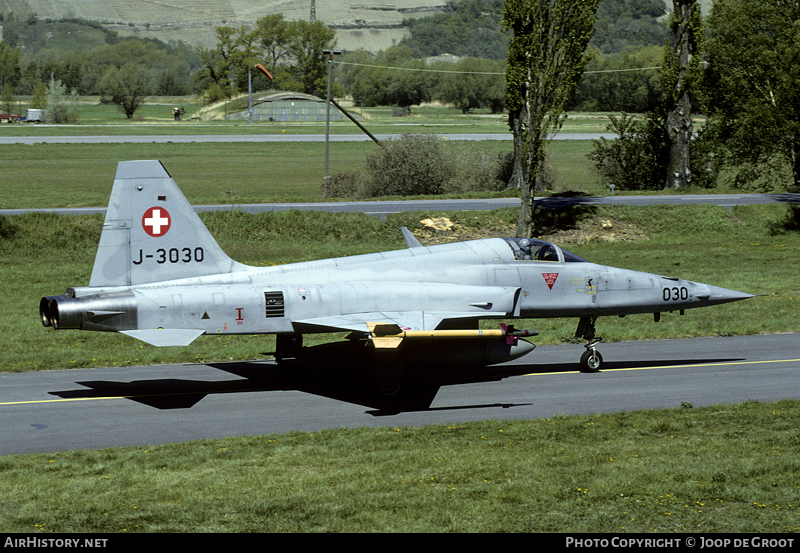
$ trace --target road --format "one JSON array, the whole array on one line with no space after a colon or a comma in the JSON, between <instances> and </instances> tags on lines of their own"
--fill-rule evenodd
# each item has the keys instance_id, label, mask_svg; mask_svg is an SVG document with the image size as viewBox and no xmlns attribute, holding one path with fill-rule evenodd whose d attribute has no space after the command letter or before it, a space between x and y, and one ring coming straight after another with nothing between
<instances>
[{"instance_id":1,"label":"road","mask_svg":"<svg viewBox=\"0 0 800 553\"><path fill-rule=\"evenodd\" d=\"M106 135L76 136L0 136L0 144L101 144L138 143L198 143L221 142L248 142L252 143L275 142L325 142L325 134L246 134L166 135L122 135L118 136ZM436 136L446 140L465 141L512 141L511 133L436 133ZM597 140L603 137L610 139L616 138L616 134L600 133L560 133L554 136L553 140ZM362 142L371 140L367 135L360 134L329 134L329 142ZM376 138L381 141L396 140L404 134L376 134Z\"/></svg>"},{"instance_id":2,"label":"road","mask_svg":"<svg viewBox=\"0 0 800 553\"><path fill-rule=\"evenodd\" d=\"M362 212L381 218L389 214L412 211L482 211L510 207L519 208L520 202L519 198L498 198L494 199L420 200L353 202L320 202L298 203L194 205L197 212L237 209L250 213L293 210L339 212ZM664 204L669 205L708 204L729 207L740 205L775 203L800 203L800 194L792 193L780 194L730 194L684 195L622 196L611 197L581 196L539 198L536 202L538 206L548 208L558 208L573 205L647 205ZM18 215L28 212L52 212L62 214L80 215L105 213L106 207L78 208L6 209L0 209L0 215Z\"/></svg>"},{"instance_id":3,"label":"road","mask_svg":"<svg viewBox=\"0 0 800 553\"><path fill-rule=\"evenodd\" d=\"M542 346L520 360L489 371L520 374L500 381L441 387L429 409L392 414L355 403L334 399L332 389L322 388L313 393L302 391L310 384L278 374L273 362L232 363L124 367L0 374L0 455L170 443L201 439L325 429L388 426L419 426L491 419L538 419L564 414L581 414L677 407L688 401L696 407L753 400L768 401L800 397L800 334L786 334L610 343L601 345L607 368L596 374L577 373L577 361L584 348L580 345Z\"/></svg>"}]
</instances>

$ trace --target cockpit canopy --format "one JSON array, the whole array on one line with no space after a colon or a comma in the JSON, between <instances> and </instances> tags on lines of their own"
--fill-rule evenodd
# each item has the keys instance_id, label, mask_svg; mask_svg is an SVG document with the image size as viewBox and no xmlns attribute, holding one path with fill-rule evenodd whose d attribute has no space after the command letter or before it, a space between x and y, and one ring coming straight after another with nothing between
<instances>
[{"instance_id":1,"label":"cockpit canopy","mask_svg":"<svg viewBox=\"0 0 800 553\"><path fill-rule=\"evenodd\" d=\"M526 261L567 262L586 262L588 261L551 243L538 239L516 238L505 238L513 252L515 260Z\"/></svg>"}]
</instances>

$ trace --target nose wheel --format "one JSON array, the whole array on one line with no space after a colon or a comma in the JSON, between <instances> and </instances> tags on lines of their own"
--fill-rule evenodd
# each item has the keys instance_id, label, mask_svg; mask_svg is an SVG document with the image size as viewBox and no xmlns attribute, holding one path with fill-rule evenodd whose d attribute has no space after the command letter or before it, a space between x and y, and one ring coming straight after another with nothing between
<instances>
[{"instance_id":1,"label":"nose wheel","mask_svg":"<svg viewBox=\"0 0 800 553\"><path fill-rule=\"evenodd\" d=\"M586 345L586 351L581 356L580 360L581 372L595 372L599 371L602 365L603 361L602 355L596 349L593 345Z\"/></svg>"},{"instance_id":2,"label":"nose wheel","mask_svg":"<svg viewBox=\"0 0 800 553\"><path fill-rule=\"evenodd\" d=\"M575 335L577 337L586 339L590 342L585 345L586 351L581 355L580 362L581 372L596 372L600 370L602 366L603 360L602 356L596 348L597 345L603 338L595 336L595 324L597 317L581 317Z\"/></svg>"}]
</instances>

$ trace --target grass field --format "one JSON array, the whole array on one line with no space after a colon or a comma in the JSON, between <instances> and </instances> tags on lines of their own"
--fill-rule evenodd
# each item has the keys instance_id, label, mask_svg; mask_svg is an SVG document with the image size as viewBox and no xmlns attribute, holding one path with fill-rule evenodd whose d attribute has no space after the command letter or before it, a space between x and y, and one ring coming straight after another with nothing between
<instances>
[{"instance_id":1,"label":"grass field","mask_svg":"<svg viewBox=\"0 0 800 553\"><path fill-rule=\"evenodd\" d=\"M398 427L330 431L197 441L192 443L0 457L0 529L6 532L45 533L78 532L548 532L768 533L800 531L800 462L796 454L800 441L800 402L787 400L775 403L748 402L738 405L563 417L531 421L490 421L416 428Z\"/></svg>"}]
</instances>

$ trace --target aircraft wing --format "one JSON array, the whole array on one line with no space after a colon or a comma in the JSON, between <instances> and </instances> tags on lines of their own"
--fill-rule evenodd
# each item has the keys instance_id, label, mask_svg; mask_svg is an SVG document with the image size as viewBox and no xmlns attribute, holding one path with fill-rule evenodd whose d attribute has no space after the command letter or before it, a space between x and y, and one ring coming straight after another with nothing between
<instances>
[{"instance_id":1,"label":"aircraft wing","mask_svg":"<svg viewBox=\"0 0 800 553\"><path fill-rule=\"evenodd\" d=\"M396 324L399 328L406 330L428 330L435 329L444 319L467 319L474 320L477 315L473 312L468 313L446 312L365 312L358 313L292 321L295 327L300 332L317 332L350 331L369 333L368 323L376 322ZM494 316L499 317L504 314L498 313ZM488 313L483 316L493 316Z\"/></svg>"}]
</instances>

